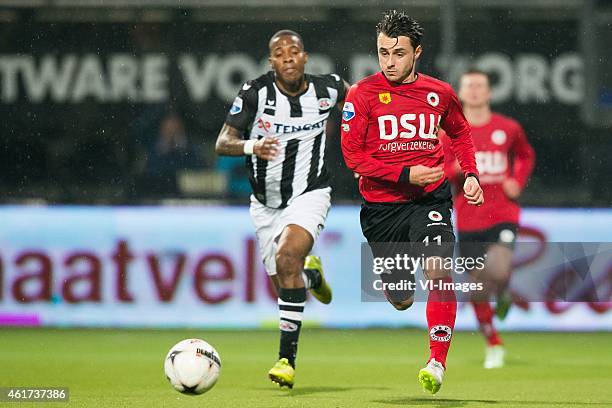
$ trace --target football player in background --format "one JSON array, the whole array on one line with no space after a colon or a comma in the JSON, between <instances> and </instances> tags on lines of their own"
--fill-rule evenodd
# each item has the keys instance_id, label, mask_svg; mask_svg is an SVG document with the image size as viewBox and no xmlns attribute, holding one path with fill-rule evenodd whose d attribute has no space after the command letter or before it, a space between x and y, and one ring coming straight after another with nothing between
<instances>
[{"instance_id":1,"label":"football player in background","mask_svg":"<svg viewBox=\"0 0 612 408\"><path fill-rule=\"evenodd\" d=\"M512 254L519 223L520 209L518 200L534 168L535 154L520 124L516 121L491 110L491 92L489 78L485 71L471 70L462 75L458 92L465 115L471 127L481 185L486 198L484 205L477 207L470 205L463 195L462 186L463 176L453 154L450 143L444 143L446 175L458 186L454 204L461 256L474 258L486 255L485 268L473 270L472 276L483 283L484 291L472 291L472 303L480 328L487 342L484 364L485 369L503 367L505 352L501 338L493 324L494 312L489 302L491 295L497 298L496 314L502 321L507 314L511 303L506 291L510 277ZM448 136L441 135L443 142L449 142Z\"/></svg>"}]
</instances>

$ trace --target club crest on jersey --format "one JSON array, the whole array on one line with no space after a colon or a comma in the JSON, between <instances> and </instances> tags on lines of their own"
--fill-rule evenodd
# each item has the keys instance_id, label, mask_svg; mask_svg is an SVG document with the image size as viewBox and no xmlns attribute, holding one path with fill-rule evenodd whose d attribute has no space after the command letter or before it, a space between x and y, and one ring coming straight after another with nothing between
<instances>
[{"instance_id":1,"label":"club crest on jersey","mask_svg":"<svg viewBox=\"0 0 612 408\"><path fill-rule=\"evenodd\" d=\"M350 121L355 115L355 110L353 104L350 102L345 102L342 112L342 116L343 120L348 121Z\"/></svg>"},{"instance_id":2,"label":"club crest on jersey","mask_svg":"<svg viewBox=\"0 0 612 408\"><path fill-rule=\"evenodd\" d=\"M243 102L241 97L236 97L230 109L230 114L233 115L242 112Z\"/></svg>"},{"instance_id":3,"label":"club crest on jersey","mask_svg":"<svg viewBox=\"0 0 612 408\"><path fill-rule=\"evenodd\" d=\"M449 342L452 336L452 331L450 327L445 325L439 325L431 328L430 333L430 338L434 341L445 342Z\"/></svg>"},{"instance_id":4,"label":"club crest on jersey","mask_svg":"<svg viewBox=\"0 0 612 408\"><path fill-rule=\"evenodd\" d=\"M492 142L496 144L497 145L502 145L506 142L507 136L505 132L505 131L499 129L492 132L491 137Z\"/></svg>"},{"instance_id":5,"label":"club crest on jersey","mask_svg":"<svg viewBox=\"0 0 612 408\"><path fill-rule=\"evenodd\" d=\"M438 94L434 92L430 92L427 96L427 101L431 106L436 107L439 103L439 96Z\"/></svg>"},{"instance_id":6,"label":"club crest on jersey","mask_svg":"<svg viewBox=\"0 0 612 408\"><path fill-rule=\"evenodd\" d=\"M438 211L433 210L428 213L428 218L429 216L430 220L437 222L442 220L443 217L442 216Z\"/></svg>"},{"instance_id":7,"label":"club crest on jersey","mask_svg":"<svg viewBox=\"0 0 612 408\"><path fill-rule=\"evenodd\" d=\"M324 110L325 109L329 109L331 106L331 100L328 98L319 98L318 101L319 108Z\"/></svg>"},{"instance_id":8,"label":"club crest on jersey","mask_svg":"<svg viewBox=\"0 0 612 408\"><path fill-rule=\"evenodd\" d=\"M384 104L388 104L392 101L391 96L389 92L384 92L386 93L379 93L379 101Z\"/></svg>"}]
</instances>

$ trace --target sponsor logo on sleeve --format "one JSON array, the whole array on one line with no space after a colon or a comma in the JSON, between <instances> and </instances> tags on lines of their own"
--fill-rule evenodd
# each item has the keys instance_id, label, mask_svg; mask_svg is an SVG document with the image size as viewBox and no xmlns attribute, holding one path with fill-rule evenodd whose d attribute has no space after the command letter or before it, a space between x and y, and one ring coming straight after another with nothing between
<instances>
[{"instance_id":1,"label":"sponsor logo on sleeve","mask_svg":"<svg viewBox=\"0 0 612 408\"><path fill-rule=\"evenodd\" d=\"M240 113L242 110L243 105L243 101L241 97L236 97L230 109L230 114L233 115Z\"/></svg>"},{"instance_id":2,"label":"sponsor logo on sleeve","mask_svg":"<svg viewBox=\"0 0 612 408\"><path fill-rule=\"evenodd\" d=\"M345 132L349 132L350 130L350 125L346 123L345 123L341 125L342 130Z\"/></svg>"},{"instance_id":3,"label":"sponsor logo on sleeve","mask_svg":"<svg viewBox=\"0 0 612 408\"><path fill-rule=\"evenodd\" d=\"M353 104L350 102L345 102L342 112L342 116L343 120L348 121L350 121L355 115L355 110Z\"/></svg>"}]
</instances>

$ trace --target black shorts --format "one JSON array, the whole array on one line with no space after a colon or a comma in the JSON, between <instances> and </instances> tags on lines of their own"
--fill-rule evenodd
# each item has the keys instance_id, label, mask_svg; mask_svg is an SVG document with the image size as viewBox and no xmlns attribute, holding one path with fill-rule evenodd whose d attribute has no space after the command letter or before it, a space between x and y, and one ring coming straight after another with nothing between
<instances>
[{"instance_id":1,"label":"black shorts","mask_svg":"<svg viewBox=\"0 0 612 408\"><path fill-rule=\"evenodd\" d=\"M374 203L366 202L362 204L360 216L362 231L368 242L374 258L382 257L387 258L405 254L411 257L424 258L433 256L448 257L452 256L455 239L451 220L452 198L449 182L445 181L439 188L419 199L406 203ZM384 283L395 283L407 280L414 282L415 278L413 270L396 270L391 273L384 273L379 275ZM405 290L386 291L387 299L393 302L399 302L413 297L414 292Z\"/></svg>"},{"instance_id":2,"label":"black shorts","mask_svg":"<svg viewBox=\"0 0 612 408\"><path fill-rule=\"evenodd\" d=\"M451 217L452 203L452 196L449 182L445 181L442 185L432 192L419 199L406 203L374 203L366 202L362 204L360 215L361 226L364 235L369 243L435 243L440 242L455 243L455 237L453 230Z\"/></svg>"},{"instance_id":3,"label":"black shorts","mask_svg":"<svg viewBox=\"0 0 612 408\"><path fill-rule=\"evenodd\" d=\"M513 250L515 243L518 229L518 225L513 223L501 223L495 225L490 228L484 230L464 232L458 231L458 238L460 253L462 257L472 257L474 258L484 256L487 251L489 246L493 244L499 244L507 247Z\"/></svg>"}]
</instances>

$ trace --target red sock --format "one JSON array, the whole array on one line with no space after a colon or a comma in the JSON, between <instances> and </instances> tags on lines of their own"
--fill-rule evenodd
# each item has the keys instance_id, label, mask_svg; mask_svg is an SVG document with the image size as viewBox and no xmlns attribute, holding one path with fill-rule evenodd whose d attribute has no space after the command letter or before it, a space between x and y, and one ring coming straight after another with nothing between
<instances>
[{"instance_id":1,"label":"red sock","mask_svg":"<svg viewBox=\"0 0 612 408\"><path fill-rule=\"evenodd\" d=\"M443 283L452 283L450 276L439 280L434 280L434 289L430 290L426 310L427 321L429 330L430 360L434 358L446 367L446 359L450 345L455 322L457 306L456 298L453 290L440 290L439 285Z\"/></svg>"},{"instance_id":2,"label":"red sock","mask_svg":"<svg viewBox=\"0 0 612 408\"><path fill-rule=\"evenodd\" d=\"M488 302L472 302L477 319L479 323L480 329L486 339L489 346L501 345L503 343L498 333L494 327L493 322L493 310Z\"/></svg>"}]
</instances>

